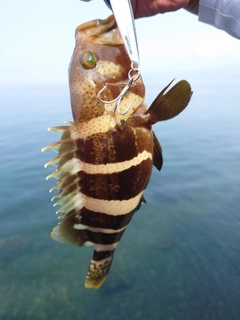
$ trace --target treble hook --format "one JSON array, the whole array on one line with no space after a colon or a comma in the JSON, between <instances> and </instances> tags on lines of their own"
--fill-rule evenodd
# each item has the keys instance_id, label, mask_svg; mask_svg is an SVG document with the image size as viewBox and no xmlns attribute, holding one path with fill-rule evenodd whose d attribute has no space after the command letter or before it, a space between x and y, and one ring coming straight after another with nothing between
<instances>
[{"instance_id":1,"label":"treble hook","mask_svg":"<svg viewBox=\"0 0 240 320\"><path fill-rule=\"evenodd\" d=\"M100 101L105 104L113 104L111 103L117 102L114 108L114 114L117 110L118 113L122 115L126 114L129 110L131 106L131 103L124 112L120 110L120 105L121 101L131 85L133 81L132 79L130 80L129 80L120 93L115 99L109 101L101 99L100 95L101 95L103 91L107 88L109 84L107 84L99 91L97 96ZM106 110L109 111L111 110Z\"/></svg>"},{"instance_id":2,"label":"treble hook","mask_svg":"<svg viewBox=\"0 0 240 320\"><path fill-rule=\"evenodd\" d=\"M100 101L105 104L111 104L115 102L117 102L114 108L114 113L116 113L116 110L120 115L124 115L127 114L131 107L133 102L131 102L128 106L125 111L121 111L120 109L120 105L121 101L128 90L131 86L134 81L137 81L140 76L140 72L138 68L134 67L132 63L131 67L132 67L129 71L128 76L129 80L128 81L120 93L115 99L108 101L101 99L100 95L101 95L104 90L109 86L107 85L114 85L109 83L108 83L98 92L97 96ZM130 75L133 72L137 72L137 74L135 77ZM105 108L107 111L111 111L112 110L108 110L105 106Z\"/></svg>"}]
</instances>

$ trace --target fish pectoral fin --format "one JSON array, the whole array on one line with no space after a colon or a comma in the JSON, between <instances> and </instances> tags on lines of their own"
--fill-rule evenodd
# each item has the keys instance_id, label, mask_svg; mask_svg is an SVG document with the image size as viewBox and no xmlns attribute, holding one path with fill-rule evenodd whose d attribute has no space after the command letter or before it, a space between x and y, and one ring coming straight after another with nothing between
<instances>
[{"instance_id":1,"label":"fish pectoral fin","mask_svg":"<svg viewBox=\"0 0 240 320\"><path fill-rule=\"evenodd\" d=\"M162 167L163 163L162 150L161 146L154 132L153 133L153 141L154 145L153 162L154 166L160 171Z\"/></svg>"},{"instance_id":2,"label":"fish pectoral fin","mask_svg":"<svg viewBox=\"0 0 240 320\"><path fill-rule=\"evenodd\" d=\"M149 119L152 125L157 122L170 119L176 116L183 111L188 104L191 98L192 94L190 85L187 81L183 80L180 81L171 88L170 90L166 91L174 80L172 80L159 94L153 102L147 112L149 115Z\"/></svg>"},{"instance_id":3,"label":"fish pectoral fin","mask_svg":"<svg viewBox=\"0 0 240 320\"><path fill-rule=\"evenodd\" d=\"M85 282L85 287L88 288L98 289L103 283L105 280L110 269L113 258L114 250L108 251L96 251L94 250L93 258L92 258L88 271Z\"/></svg>"}]
</instances>

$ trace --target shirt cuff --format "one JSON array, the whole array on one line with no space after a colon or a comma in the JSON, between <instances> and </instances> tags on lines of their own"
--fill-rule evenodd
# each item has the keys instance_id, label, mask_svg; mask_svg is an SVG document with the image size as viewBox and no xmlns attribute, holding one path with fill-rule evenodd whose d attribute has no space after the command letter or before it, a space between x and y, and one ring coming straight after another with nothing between
<instances>
[{"instance_id":1,"label":"shirt cuff","mask_svg":"<svg viewBox=\"0 0 240 320\"><path fill-rule=\"evenodd\" d=\"M240 39L240 2L235 0L224 1L199 0L199 21L209 24L217 28L224 30L232 36L236 38Z\"/></svg>"}]
</instances>

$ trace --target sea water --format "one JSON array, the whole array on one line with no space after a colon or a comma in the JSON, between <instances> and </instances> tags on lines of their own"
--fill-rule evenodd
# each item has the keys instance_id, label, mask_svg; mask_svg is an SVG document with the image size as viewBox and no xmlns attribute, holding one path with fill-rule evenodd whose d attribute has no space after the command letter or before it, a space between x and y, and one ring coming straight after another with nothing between
<instances>
[{"instance_id":1,"label":"sea water","mask_svg":"<svg viewBox=\"0 0 240 320\"><path fill-rule=\"evenodd\" d=\"M164 164L160 174L155 168L145 195L147 201L135 215L123 236L116 251L111 269L106 281L99 290L84 289L85 277L93 251L93 247L79 248L54 242L50 237L51 230L58 223L48 190L56 183L53 179L46 181L45 177L54 170L52 166L44 170L44 164L56 155L51 151L40 153L43 147L59 139L56 133L47 131L48 127L64 124L64 120L72 120L67 86L1 86L0 91L0 116L1 124L0 147L1 200L0 209L0 319L10 320L47 319L133 320L137 319L190 320L240 320L240 105L240 79L235 72L226 79L210 72L210 77L203 74L190 76L194 93L190 104L182 114L171 120L156 124L154 130L163 148ZM147 85L147 103L151 103L157 94L172 78L162 77L158 84L149 78Z\"/></svg>"}]
</instances>

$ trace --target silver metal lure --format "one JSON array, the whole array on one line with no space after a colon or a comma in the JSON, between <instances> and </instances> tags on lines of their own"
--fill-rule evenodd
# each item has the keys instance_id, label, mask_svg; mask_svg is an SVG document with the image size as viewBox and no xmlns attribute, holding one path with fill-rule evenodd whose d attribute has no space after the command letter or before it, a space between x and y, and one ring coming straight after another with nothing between
<instances>
[{"instance_id":1,"label":"silver metal lure","mask_svg":"<svg viewBox=\"0 0 240 320\"><path fill-rule=\"evenodd\" d=\"M138 46L137 39L135 24L132 8L131 1L129 0L104 0L108 7L112 10L116 20L120 34L121 34L126 50L132 63L133 71L140 73L140 62ZM88 2L92 0L80 0Z\"/></svg>"},{"instance_id":2,"label":"silver metal lure","mask_svg":"<svg viewBox=\"0 0 240 320\"><path fill-rule=\"evenodd\" d=\"M137 70L140 71L140 63L138 47L136 31L134 18L132 9L131 0L105 0L105 2L110 4L118 26L118 28L122 37L126 50L135 69L139 69Z\"/></svg>"}]
</instances>

